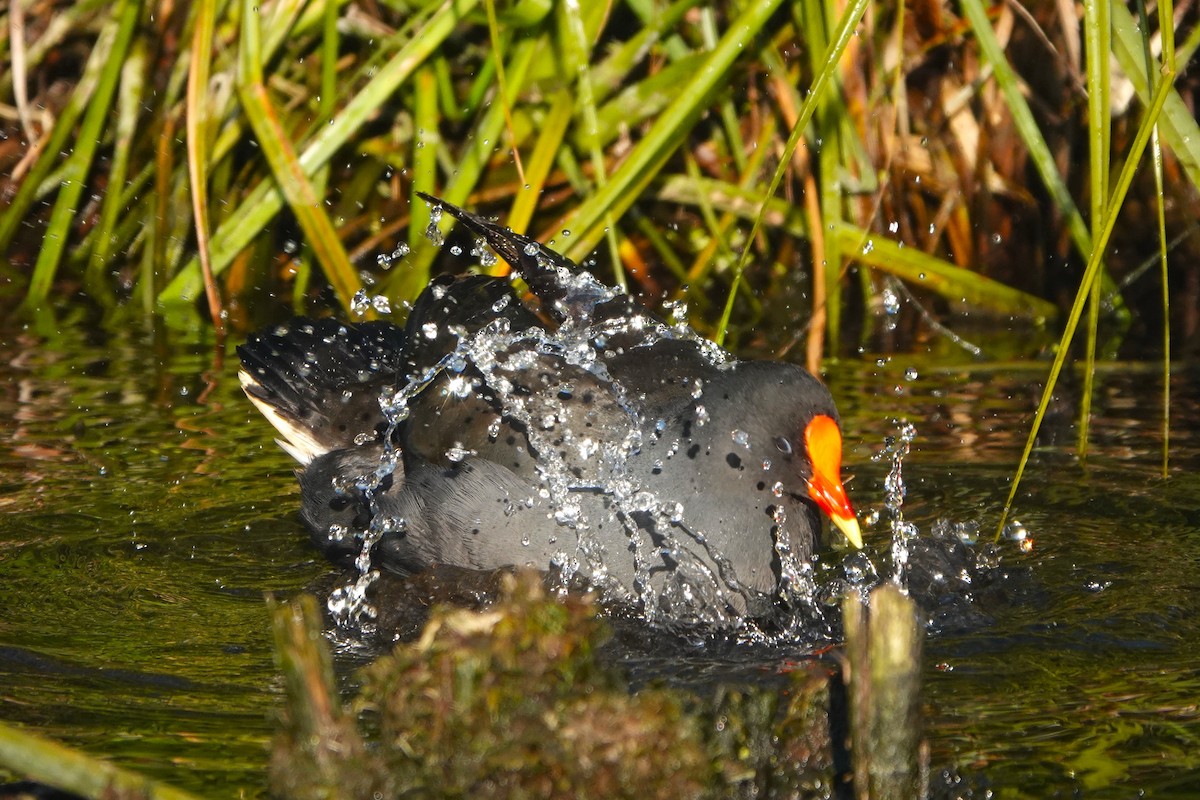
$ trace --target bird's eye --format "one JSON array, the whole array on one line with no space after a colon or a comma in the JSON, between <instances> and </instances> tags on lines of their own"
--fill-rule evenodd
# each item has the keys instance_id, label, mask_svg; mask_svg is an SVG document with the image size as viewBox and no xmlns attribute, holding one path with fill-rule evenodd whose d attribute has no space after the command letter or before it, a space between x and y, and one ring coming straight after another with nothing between
<instances>
[{"instance_id":1,"label":"bird's eye","mask_svg":"<svg viewBox=\"0 0 1200 800\"><path fill-rule=\"evenodd\" d=\"M778 450L786 455L792 455L792 443L785 437L780 436L775 439L775 444Z\"/></svg>"}]
</instances>

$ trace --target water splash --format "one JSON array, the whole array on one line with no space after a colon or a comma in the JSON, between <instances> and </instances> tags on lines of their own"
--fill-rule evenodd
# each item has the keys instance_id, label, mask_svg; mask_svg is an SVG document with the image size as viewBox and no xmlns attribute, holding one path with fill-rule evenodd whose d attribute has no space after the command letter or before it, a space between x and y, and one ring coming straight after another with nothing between
<instances>
[{"instance_id":1,"label":"water splash","mask_svg":"<svg viewBox=\"0 0 1200 800\"><path fill-rule=\"evenodd\" d=\"M742 628L747 622L737 610L746 608L755 594L741 582L730 560L714 546L703 519L693 519L679 497L661 495L645 480L646 460L636 458L652 443L669 459L681 448L664 420L646 418L642 402L608 372L606 361L618 341L625 352L667 341L688 342L711 367L728 364L729 354L686 326L686 306L678 305L670 322L659 321L584 270L571 271L557 257L532 241L524 248L554 280L560 292L553 305L563 321L553 332L535 326L514 331L503 315L473 331L429 324L417 334L431 341L450 333L456 343L437 363L379 396L379 404L387 425L379 468L345 488L365 498L374 520L369 530L351 532L360 545L356 579L330 597L330 610L340 624L366 630L375 618L365 595L378 573L371 564L371 551L385 534L404 529L404 520L389 520L378 530L376 493L398 466L397 429L409 416L412 400L432 389L451 399L485 394L499 415L487 435L498 437L505 423L521 430L537 460L536 499L563 531L540 545L563 545L549 560L560 586L581 578L612 601L636 607L648 622L674 626ZM813 564L796 552L793 538L799 527L780 504L774 507L773 542L783 575L778 592L798 628L819 613ZM605 387L606 399L620 411L599 430L580 427L568 400L578 388L572 376ZM617 524L628 537L635 571L630 585L612 577L597 525ZM696 427L712 424L715 417L705 406L705 382L697 378L688 388ZM453 441L440 454L453 464L474 454L465 444ZM749 451L755 443L743 430L730 429L727 441ZM431 207L430 238L438 244L441 207ZM511 300L504 296L491 309L501 315ZM529 375L552 374L561 380L531 381ZM446 287L433 286L434 299L445 297ZM603 497L602 511L585 498ZM478 257L486 251L479 241L472 251ZM772 463L759 459L765 472ZM653 463L661 473L662 458Z\"/></svg>"},{"instance_id":2,"label":"water splash","mask_svg":"<svg viewBox=\"0 0 1200 800\"><path fill-rule=\"evenodd\" d=\"M367 636L374 635L378 611L368 599L368 591L371 585L379 576L379 571L372 568L370 557L372 549L382 536L382 531L375 533L368 531L362 538L361 548L355 559L355 564L358 574L354 580L347 584L334 588L326 602L326 606L336 627L343 630L355 632Z\"/></svg>"},{"instance_id":3,"label":"water splash","mask_svg":"<svg viewBox=\"0 0 1200 800\"><path fill-rule=\"evenodd\" d=\"M429 207L430 219L425 231L426 238L435 246L441 246L445 240L439 226L443 216L444 211L441 205L433 205Z\"/></svg>"},{"instance_id":4,"label":"water splash","mask_svg":"<svg viewBox=\"0 0 1200 800\"><path fill-rule=\"evenodd\" d=\"M896 435L887 437L882 451L872 456L873 461L890 460L891 466L884 482L884 507L889 517L889 526L892 534L891 555L893 566L892 580L902 588L905 584L905 573L909 558L909 545L920 533L916 525L904 519L903 506L907 491L903 475L903 463L917 434L915 426L906 421L899 421Z\"/></svg>"},{"instance_id":5,"label":"water splash","mask_svg":"<svg viewBox=\"0 0 1200 800\"><path fill-rule=\"evenodd\" d=\"M376 262L377 266L384 270L389 270L395 262L403 258L409 254L410 250L408 243L401 242L397 244L392 253L379 253L376 257Z\"/></svg>"},{"instance_id":6,"label":"water splash","mask_svg":"<svg viewBox=\"0 0 1200 800\"><path fill-rule=\"evenodd\" d=\"M379 612L368 599L369 587L379 578L379 571L373 567L371 557L375 545L387 534L402 534L408 525L405 520L379 513L376 495L385 480L398 468L399 454L392 450L385 453L375 471L364 475L347 477L338 476L333 479L335 493L349 497L359 492L368 501L372 519L367 529L355 534L362 540L354 564L358 574L354 580L333 590L325 603L336 626L340 629L370 636L376 632L375 622ZM346 532L338 531L343 537Z\"/></svg>"},{"instance_id":7,"label":"water splash","mask_svg":"<svg viewBox=\"0 0 1200 800\"><path fill-rule=\"evenodd\" d=\"M333 488L336 494L349 498L361 497L367 504L371 520L368 529L350 532L330 530L330 537L339 540L351 533L361 544L354 563L357 574L352 581L333 590L327 601L327 607L338 628L368 636L374 634L378 610L369 602L368 591L380 574L372 562L373 549L385 535L404 535L408 521L381 513L377 495L387 481L401 466L401 453L395 445L397 427L407 419L411 410L410 402L451 366L462 363L464 346L461 342L432 367L393 391L384 391L377 399L388 426L382 437L383 446L379 461L374 470L366 474L335 478Z\"/></svg>"},{"instance_id":8,"label":"water splash","mask_svg":"<svg viewBox=\"0 0 1200 800\"><path fill-rule=\"evenodd\" d=\"M371 310L381 314L390 314L392 310L389 299L384 295L369 295L365 289L359 289L352 298L349 311L355 316L362 318Z\"/></svg>"}]
</instances>

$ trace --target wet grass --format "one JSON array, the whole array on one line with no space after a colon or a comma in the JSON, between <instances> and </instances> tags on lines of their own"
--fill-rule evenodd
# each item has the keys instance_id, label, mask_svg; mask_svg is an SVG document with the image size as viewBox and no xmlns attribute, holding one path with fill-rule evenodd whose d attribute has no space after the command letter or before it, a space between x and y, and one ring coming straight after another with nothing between
<instances>
[{"instance_id":1,"label":"wet grass","mask_svg":"<svg viewBox=\"0 0 1200 800\"><path fill-rule=\"evenodd\" d=\"M692 324L717 339L780 348L803 340L809 369L867 343L896 279L915 294L913 329L968 309L1020 324L1065 330L1057 354L1064 360L1084 308L1087 362L1133 347L1169 351L1172 329L1190 353L1200 340L1200 249L1193 209L1200 180L1200 129L1195 121L1196 80L1185 71L1200 41L1193 14L1160 2L1153 17L1093 2L1075 10L965 1L953 9L926 2L901 7L808 0L710 5L688 0L582 4L448 0L441 2L201 2L158 8L137 0L108 4L36 0L9 8L0 51L13 68L0 81L1 294L33 315L80 302L105 311L108 324L165 324L193 336L245 330L284 311L349 305L360 288L410 302L443 265L424 233L430 217L418 191L490 212L646 294L688 299ZM1079 448L1085 451L1091 391L1083 392ZM1149 258L1159 262L1157 289L1140 265Z\"/></svg>"},{"instance_id":2,"label":"wet grass","mask_svg":"<svg viewBox=\"0 0 1200 800\"><path fill-rule=\"evenodd\" d=\"M1141 165L1144 133L1158 120L1164 209L1162 228L1172 238L1195 220L1171 206L1188 207L1200 177L1200 135L1188 108L1193 82L1171 88L1200 37L1188 19L1177 34L1169 3L1159 5L1160 18L1139 27L1127 11L1084 3L1084 19L969 0L953 11L924 3L908 8L781 1L714 7L693 2L562 5L462 0L387 8L372 3L200 2L158 10L136 0L107 5L36 1L11 14L0 47L14 67L1 89L6 103L0 248L7 255L7 294L32 309L76 297L79 289L118 318L158 315L175 326L202 330L223 305L235 330L253 323L245 306L270 294L304 307L348 303L361 285L410 301L426 283L439 253L421 235L429 218L417 190L496 213L514 226L552 239L576 261L594 254L601 267L647 291L687 295L699 325L723 337L731 319L750 321L791 282L807 287L810 365L845 349L846 318L868 316L890 272L944 307L961 303L1045 322L1054 318L1063 286L1084 284L1093 307L1127 320L1130 304L1117 281L1158 246L1135 217L1124 231L1116 223L1131 187L1151 212L1157 185L1132 178L1110 190L1109 163ZM1128 255L1105 261L1108 220ZM387 257L401 241L413 249L393 264ZM1110 78L1109 50L1126 70ZM1139 43L1157 24L1152 51Z\"/></svg>"}]
</instances>

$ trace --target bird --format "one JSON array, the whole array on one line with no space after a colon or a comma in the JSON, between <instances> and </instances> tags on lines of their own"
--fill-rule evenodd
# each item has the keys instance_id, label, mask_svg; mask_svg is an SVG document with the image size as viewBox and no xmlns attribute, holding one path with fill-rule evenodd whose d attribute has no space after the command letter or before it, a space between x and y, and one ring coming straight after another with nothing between
<instances>
[{"instance_id":1,"label":"bird","mask_svg":"<svg viewBox=\"0 0 1200 800\"><path fill-rule=\"evenodd\" d=\"M435 223L447 212L476 237L476 253L489 246L529 288L522 296L509 278L480 275L435 277L414 303L404 327L383 321L345 322L330 318L301 318L254 333L238 348L242 389L280 435L279 443L298 463L302 519L317 547L334 562L349 563L365 554L373 565L406 576L440 564L479 571L528 566L582 582L651 619L722 626L769 614L795 590L820 542L823 513L854 548L862 548L861 530L841 478L842 437L838 413L829 390L805 369L785 362L738 359L680 321L666 320L546 245L432 196L424 195Z\"/></svg>"}]
</instances>

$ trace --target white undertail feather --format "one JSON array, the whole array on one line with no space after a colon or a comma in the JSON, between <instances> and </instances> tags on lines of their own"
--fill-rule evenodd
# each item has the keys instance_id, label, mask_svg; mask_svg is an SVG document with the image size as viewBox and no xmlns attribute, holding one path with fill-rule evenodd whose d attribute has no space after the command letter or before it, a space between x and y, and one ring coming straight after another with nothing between
<instances>
[{"instance_id":1,"label":"white undertail feather","mask_svg":"<svg viewBox=\"0 0 1200 800\"><path fill-rule=\"evenodd\" d=\"M261 387L260 383L249 373L243 370L239 374L240 383L247 396L263 415L284 438L275 440L283 450L303 466L307 466L316 458L330 451L313 437L312 432L280 414L274 407L249 391L250 387Z\"/></svg>"}]
</instances>

